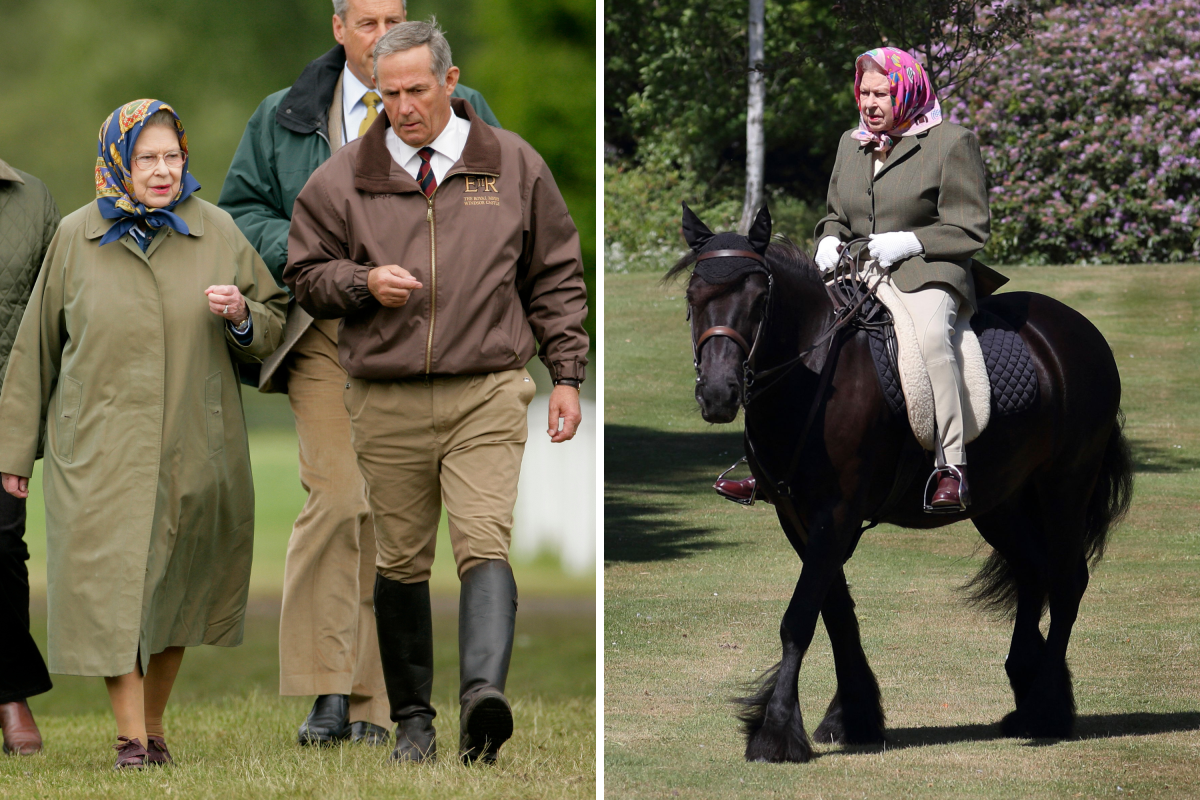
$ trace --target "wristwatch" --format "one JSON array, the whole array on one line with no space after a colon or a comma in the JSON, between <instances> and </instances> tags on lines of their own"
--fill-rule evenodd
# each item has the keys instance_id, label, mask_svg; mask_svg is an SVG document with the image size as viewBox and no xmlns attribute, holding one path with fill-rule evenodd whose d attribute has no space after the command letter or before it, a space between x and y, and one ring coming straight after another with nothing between
<instances>
[{"instance_id":1,"label":"wristwatch","mask_svg":"<svg viewBox=\"0 0 1200 800\"><path fill-rule=\"evenodd\" d=\"M577 379L567 378L559 378L554 381L554 386L563 385L570 386L578 390L581 385L581 381Z\"/></svg>"}]
</instances>

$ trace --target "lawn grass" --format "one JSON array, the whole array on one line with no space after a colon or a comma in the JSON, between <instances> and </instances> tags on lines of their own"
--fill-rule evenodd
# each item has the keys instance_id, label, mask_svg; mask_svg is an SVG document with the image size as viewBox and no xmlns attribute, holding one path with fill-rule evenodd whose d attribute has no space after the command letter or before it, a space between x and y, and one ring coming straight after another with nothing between
<instances>
[{"instance_id":1,"label":"lawn grass","mask_svg":"<svg viewBox=\"0 0 1200 800\"><path fill-rule=\"evenodd\" d=\"M434 699L442 758L435 767L398 767L386 761L390 749L346 745L328 750L300 749L293 738L313 699L278 697L278 618L284 556L291 525L305 498L296 473L297 450L294 431L287 428L286 404L248 396L248 417L259 425L249 434L256 489L255 553L244 643L238 648L198 647L188 651L164 722L177 766L136 775L113 774L115 729L102 679L54 676L55 689L29 700L47 744L43 755L0 759L0 797L91 798L122 797L252 798L281 797L346 798L408 797L593 798L596 784L595 579L565 574L555 559L542 557L513 563L521 600L507 694L513 702L516 728L495 769L464 767L454 757L458 742L457 579L443 519L432 583L435 637ZM31 488L28 531L34 635L45 652L45 535L39 463Z\"/></svg>"},{"instance_id":2,"label":"lawn grass","mask_svg":"<svg viewBox=\"0 0 1200 800\"><path fill-rule=\"evenodd\" d=\"M682 285L660 286L653 274L606 275L605 600L605 792L610 797L1196 797L1200 787L1200 457L1200 265L1016 269L1006 290L1034 290L1057 296L1090 316L1113 346L1123 378L1123 406L1137 466L1135 502L1126 523L1118 528L1084 598L1069 652L1080 716L1075 739L1056 742L1000 739L997 721L1013 707L1003 665L1012 625L964 607L957 589L980 565L987 548L969 523L921 533L883 525L867 534L846 569L857 602L864 644L882 688L891 741L885 748L818 747L819 757L805 765L747 764L730 698L779 658L779 624L800 568L768 505L745 509L721 500L709 488L716 474L741 456L741 424L709 426L696 409ZM828 639L820 629L800 674L800 701L810 733L836 688Z\"/></svg>"}]
</instances>

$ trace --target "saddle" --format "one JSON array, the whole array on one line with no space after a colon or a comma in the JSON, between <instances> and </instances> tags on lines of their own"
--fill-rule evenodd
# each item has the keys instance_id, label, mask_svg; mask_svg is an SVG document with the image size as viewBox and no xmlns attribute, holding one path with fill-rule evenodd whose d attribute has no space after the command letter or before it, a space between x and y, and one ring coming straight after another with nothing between
<instances>
[{"instance_id":1,"label":"saddle","mask_svg":"<svg viewBox=\"0 0 1200 800\"><path fill-rule=\"evenodd\" d=\"M1038 400L1038 382L1032 359L1022 339L1009 323L993 313L983 310L972 314L955 351L964 382L964 441L969 444L984 431L992 418L1019 413L1033 407ZM875 315L883 314L884 324L866 327L870 350L889 410L898 416L906 413L915 437L925 450L933 452L935 424L933 390L920 349L914 324L889 281L881 281L875 293L883 307Z\"/></svg>"}]
</instances>

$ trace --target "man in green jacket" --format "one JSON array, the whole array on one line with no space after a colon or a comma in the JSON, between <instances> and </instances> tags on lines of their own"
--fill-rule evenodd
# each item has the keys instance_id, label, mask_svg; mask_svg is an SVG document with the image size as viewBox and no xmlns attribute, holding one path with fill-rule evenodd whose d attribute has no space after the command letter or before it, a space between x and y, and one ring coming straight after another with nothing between
<instances>
[{"instance_id":1,"label":"man in green jacket","mask_svg":"<svg viewBox=\"0 0 1200 800\"><path fill-rule=\"evenodd\" d=\"M280 630L280 694L287 696L318 696L299 732L300 744L330 744L346 738L378 745L387 743L390 714L380 661L372 601L376 553L374 531L365 500L365 488L350 441L350 426L342 395L348 377L337 356L338 320L314 320L294 303L290 305L284 343L262 366L257 379L260 391L287 391L295 418L300 446L300 479L309 496L294 526L287 550ZM403 0L333 0L332 30L338 45L308 65L293 86L268 96L251 117L230 168L219 201L257 250L281 285L293 204L312 172L340 148L362 135L383 108L373 86L372 52L381 35L407 17ZM469 102L479 117L496 128L500 125L481 94L460 84L453 95Z\"/></svg>"},{"instance_id":2,"label":"man in green jacket","mask_svg":"<svg viewBox=\"0 0 1200 800\"><path fill-rule=\"evenodd\" d=\"M29 583L26 562L30 558L25 542L25 501L0 490L0 717L5 753L30 754L40 751L43 743L25 698L46 692L52 687L45 662L29 632ZM58 209L46 186L39 179L13 168L0 159L0 387L7 367L9 355L43 260L60 220Z\"/></svg>"}]
</instances>

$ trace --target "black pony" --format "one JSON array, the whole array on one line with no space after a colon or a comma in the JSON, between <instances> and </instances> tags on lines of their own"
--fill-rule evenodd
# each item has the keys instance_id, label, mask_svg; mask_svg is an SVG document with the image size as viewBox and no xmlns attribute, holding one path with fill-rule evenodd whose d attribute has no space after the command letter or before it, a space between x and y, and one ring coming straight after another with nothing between
<instances>
[{"instance_id":1,"label":"black pony","mask_svg":"<svg viewBox=\"0 0 1200 800\"><path fill-rule=\"evenodd\" d=\"M781 623L782 657L749 698L742 699L747 760L804 762L813 755L798 703L798 673L821 614L831 639L839 687L814 735L823 743L870 744L885 741L884 718L878 684L864 654L844 568L866 526L881 521L908 528L934 528L969 517L994 551L968 586L971 600L987 609L1011 613L1016 622L1005 666L1017 708L1003 718L1002 731L1012 737L1066 737L1072 732L1076 710L1065 652L1092 564L1101 557L1110 527L1127 512L1132 493L1132 463L1122 429L1119 375L1111 350L1098 330L1078 312L1047 296L1015 291L979 299L980 310L991 312L1018 333L1032 356L1040 389L1035 406L1027 411L997 418L968 448L972 477L972 506L960 514L932 515L923 512L925 480L934 462L918 444L906 419L887 409L865 333L850 326L829 338L836 310L812 261L788 240L770 240L770 215L763 208L747 238L734 233L714 234L684 205L683 232L692 251L667 273L669 279L695 266L687 291L697 375L696 397L706 421L730 423L744 407L746 455L759 487L775 506L783 530L804 564ZM1051 619L1044 638L1038 624L1048 606Z\"/></svg>"}]
</instances>

